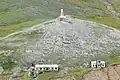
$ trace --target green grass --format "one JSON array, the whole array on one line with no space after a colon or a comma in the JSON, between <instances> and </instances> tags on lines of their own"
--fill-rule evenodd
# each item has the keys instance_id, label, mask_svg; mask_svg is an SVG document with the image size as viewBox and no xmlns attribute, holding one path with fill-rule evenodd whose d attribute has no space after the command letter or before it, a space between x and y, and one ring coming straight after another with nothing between
<instances>
[{"instance_id":1,"label":"green grass","mask_svg":"<svg viewBox=\"0 0 120 80\"><path fill-rule=\"evenodd\" d=\"M90 71L92 70L88 68L77 68L79 69L74 69L71 71L70 72L71 74L75 76L81 80L83 80L83 76L89 72Z\"/></svg>"},{"instance_id":2,"label":"green grass","mask_svg":"<svg viewBox=\"0 0 120 80\"><path fill-rule=\"evenodd\" d=\"M3 54L1 55L0 56L0 62L1 66L5 69L3 70L10 70L16 66L17 64L11 61L12 58L8 56L4 56Z\"/></svg>"},{"instance_id":3,"label":"green grass","mask_svg":"<svg viewBox=\"0 0 120 80\"><path fill-rule=\"evenodd\" d=\"M110 54L111 64L111 65L120 64L120 53L116 53L118 52L114 53L114 52Z\"/></svg>"},{"instance_id":4,"label":"green grass","mask_svg":"<svg viewBox=\"0 0 120 80\"><path fill-rule=\"evenodd\" d=\"M2 27L0 27L0 37L3 37L9 35L11 33L21 30L25 28L30 27L34 25L38 24L46 20L37 19L37 20L30 21L18 24L11 25Z\"/></svg>"},{"instance_id":5,"label":"green grass","mask_svg":"<svg viewBox=\"0 0 120 80\"><path fill-rule=\"evenodd\" d=\"M28 39L34 39L34 38L37 39L37 37L41 37L43 33L37 33L37 31L33 31L33 32L31 32L30 34L23 34L23 35L21 35L19 37L24 37ZM18 36L18 35L17 36Z\"/></svg>"},{"instance_id":6,"label":"green grass","mask_svg":"<svg viewBox=\"0 0 120 80\"><path fill-rule=\"evenodd\" d=\"M38 76L38 80L50 80L50 78L54 78L58 75L57 74L56 72L48 72L41 74Z\"/></svg>"},{"instance_id":7,"label":"green grass","mask_svg":"<svg viewBox=\"0 0 120 80\"><path fill-rule=\"evenodd\" d=\"M113 5L118 13L119 11L120 13L120 0L113 0Z\"/></svg>"},{"instance_id":8,"label":"green grass","mask_svg":"<svg viewBox=\"0 0 120 80\"><path fill-rule=\"evenodd\" d=\"M36 80L50 80L50 78L52 78L56 77L56 72L46 72L38 75L38 79ZM22 80L33 80L32 76L27 76L27 73L23 73Z\"/></svg>"},{"instance_id":9,"label":"green grass","mask_svg":"<svg viewBox=\"0 0 120 80\"><path fill-rule=\"evenodd\" d=\"M11 56L5 56L5 53L1 53L3 54L0 54L0 63L4 70L8 70L8 71L14 68L17 64L13 62L12 61L13 57ZM7 53L8 53L8 52L7 51Z\"/></svg>"},{"instance_id":10,"label":"green grass","mask_svg":"<svg viewBox=\"0 0 120 80\"><path fill-rule=\"evenodd\" d=\"M24 73L22 77L21 76L22 80L33 80L33 78L28 76L26 76L28 75Z\"/></svg>"},{"instance_id":11,"label":"green grass","mask_svg":"<svg viewBox=\"0 0 120 80\"><path fill-rule=\"evenodd\" d=\"M113 27L119 29L120 29L120 19L116 19L115 17L95 17L93 18L89 18L90 21L98 22L99 23L107 25L111 27Z\"/></svg>"},{"instance_id":12,"label":"green grass","mask_svg":"<svg viewBox=\"0 0 120 80\"><path fill-rule=\"evenodd\" d=\"M120 63L120 59L113 59L112 61L112 65L117 65L115 64L119 65Z\"/></svg>"},{"instance_id":13,"label":"green grass","mask_svg":"<svg viewBox=\"0 0 120 80\"><path fill-rule=\"evenodd\" d=\"M4 26L12 24L17 24L28 21L30 19L28 18L30 17L26 16L27 14L23 9L19 9L15 10L14 9L10 9L10 10L11 11L7 12L0 13L0 26ZM15 15L16 15L16 16L15 17Z\"/></svg>"},{"instance_id":14,"label":"green grass","mask_svg":"<svg viewBox=\"0 0 120 80\"><path fill-rule=\"evenodd\" d=\"M77 68L79 69L74 69L70 71L69 71L67 75L61 76L55 72L51 72L45 73L39 75L38 80L46 80L55 79L53 80L59 79L57 78L64 79L66 77L70 75L77 76L78 76L80 80L84 78L82 77L90 71L90 69L84 68Z\"/></svg>"},{"instance_id":15,"label":"green grass","mask_svg":"<svg viewBox=\"0 0 120 80\"><path fill-rule=\"evenodd\" d=\"M78 18L83 18L83 19L92 21L107 25L111 27L113 27L119 29L120 29L120 19L113 16L108 10L105 4L102 4L100 1L96 0L97 1L93 0L92 1L90 0L75 0L73 1L69 0L65 0L71 2L72 5L74 3L76 5L82 5L82 7L87 6L83 9L85 10L81 10L85 13L83 14L78 12L78 14L82 14L81 15L78 16L75 12L74 17ZM120 1L118 0L115 1L118 2L114 4L118 4L119 4L119 6L117 5L119 7L120 6ZM87 11L86 8L88 7L89 7ZM80 16L82 15L82 17Z\"/></svg>"},{"instance_id":16,"label":"green grass","mask_svg":"<svg viewBox=\"0 0 120 80\"><path fill-rule=\"evenodd\" d=\"M15 67L17 65L13 62L9 62L11 61L4 63L3 62L2 66L5 70L9 70Z\"/></svg>"}]
</instances>

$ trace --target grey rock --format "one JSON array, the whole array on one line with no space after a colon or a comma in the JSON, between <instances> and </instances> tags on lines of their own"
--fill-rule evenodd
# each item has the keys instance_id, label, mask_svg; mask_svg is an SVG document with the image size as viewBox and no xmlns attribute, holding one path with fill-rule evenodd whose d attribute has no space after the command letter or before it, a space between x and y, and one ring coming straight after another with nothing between
<instances>
[{"instance_id":1,"label":"grey rock","mask_svg":"<svg viewBox=\"0 0 120 80\"><path fill-rule=\"evenodd\" d=\"M0 73L1 75L4 70L2 66L0 66Z\"/></svg>"}]
</instances>

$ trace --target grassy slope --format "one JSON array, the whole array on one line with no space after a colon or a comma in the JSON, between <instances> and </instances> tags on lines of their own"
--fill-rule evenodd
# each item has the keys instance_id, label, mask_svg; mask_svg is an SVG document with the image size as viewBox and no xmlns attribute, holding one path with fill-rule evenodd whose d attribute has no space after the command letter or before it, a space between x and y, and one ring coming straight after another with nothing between
<instances>
[{"instance_id":1,"label":"grassy slope","mask_svg":"<svg viewBox=\"0 0 120 80\"><path fill-rule=\"evenodd\" d=\"M93 18L89 18L89 20L100 23L107 25L111 27L113 27L117 29L120 29L120 19L116 19L115 17L97 17Z\"/></svg>"},{"instance_id":2,"label":"grassy slope","mask_svg":"<svg viewBox=\"0 0 120 80\"><path fill-rule=\"evenodd\" d=\"M120 12L120 0L113 0L113 5L118 12Z\"/></svg>"},{"instance_id":3,"label":"grassy slope","mask_svg":"<svg viewBox=\"0 0 120 80\"><path fill-rule=\"evenodd\" d=\"M91 70L92 69L81 68L77 68L79 69L76 69L69 71L67 75L65 75L59 76L61 75L55 72L46 72L38 75L38 80L55 80L59 78L61 80L66 78L64 77L71 76L69 75L75 76L75 78L79 80L79 79L82 80L83 80L83 76ZM32 80L32 77L27 76L27 73L24 73L23 77L22 75L22 80Z\"/></svg>"},{"instance_id":4,"label":"grassy slope","mask_svg":"<svg viewBox=\"0 0 120 80\"><path fill-rule=\"evenodd\" d=\"M74 75L76 79L83 80L84 80L83 76L89 72L90 70L91 72L91 69L85 68L78 68L80 69L76 69L71 71L72 73L72 75Z\"/></svg>"},{"instance_id":5,"label":"grassy slope","mask_svg":"<svg viewBox=\"0 0 120 80\"><path fill-rule=\"evenodd\" d=\"M118 23L120 20L116 19L117 18L112 17L111 13L107 10L106 6L98 0L61 0L63 1L57 0L23 0L0 0L0 36L5 36L16 31L20 30L25 27L31 27L31 26L39 23L46 20L52 19L58 16L60 8L64 8L65 9L65 13L68 14L73 15L75 17L88 20L94 21L106 24L112 26L116 28L120 28L119 23Z\"/></svg>"},{"instance_id":6,"label":"grassy slope","mask_svg":"<svg viewBox=\"0 0 120 80\"><path fill-rule=\"evenodd\" d=\"M46 20L44 20L36 19L36 20L24 22L19 24L14 24L2 27L0 27L0 36L5 36L9 34L24 28L30 27L34 25L38 24L44 21Z\"/></svg>"}]
</instances>

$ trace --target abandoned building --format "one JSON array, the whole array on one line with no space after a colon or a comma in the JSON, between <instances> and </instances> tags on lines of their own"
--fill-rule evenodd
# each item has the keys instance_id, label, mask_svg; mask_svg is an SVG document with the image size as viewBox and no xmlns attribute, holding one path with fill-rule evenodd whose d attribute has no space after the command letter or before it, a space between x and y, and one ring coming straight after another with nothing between
<instances>
[{"instance_id":1,"label":"abandoned building","mask_svg":"<svg viewBox=\"0 0 120 80\"><path fill-rule=\"evenodd\" d=\"M35 66L35 70L43 72L50 71L59 71L59 66L56 64L36 64Z\"/></svg>"},{"instance_id":2,"label":"abandoned building","mask_svg":"<svg viewBox=\"0 0 120 80\"><path fill-rule=\"evenodd\" d=\"M105 61L97 60L95 61L91 61L91 68L104 68L105 66Z\"/></svg>"}]
</instances>

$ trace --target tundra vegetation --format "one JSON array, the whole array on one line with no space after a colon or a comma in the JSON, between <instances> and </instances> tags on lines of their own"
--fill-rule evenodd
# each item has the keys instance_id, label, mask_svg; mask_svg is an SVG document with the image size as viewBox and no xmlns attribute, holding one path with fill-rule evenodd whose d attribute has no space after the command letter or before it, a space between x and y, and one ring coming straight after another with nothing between
<instances>
[{"instance_id":1,"label":"tundra vegetation","mask_svg":"<svg viewBox=\"0 0 120 80\"><path fill-rule=\"evenodd\" d=\"M30 27L41 22L55 18L59 15L59 11L61 7L64 7L66 15L67 14L69 14L77 18L94 21L97 22L105 24L119 29L120 27L119 28L120 23L118 22L120 21L117 17L116 19L107 8L106 5L99 0L68 0L58 1L60 0L54 1L55 0L51 1L47 0L46 1L42 0L32 0L30 1L26 0L22 0L18 1L14 0L9 1L7 0L1 0L0 3L0 37L5 36L16 31L18 31L26 27ZM115 5L119 5L119 0L114 0ZM119 6L116 6L117 9L119 9Z\"/></svg>"},{"instance_id":2,"label":"tundra vegetation","mask_svg":"<svg viewBox=\"0 0 120 80\"><path fill-rule=\"evenodd\" d=\"M33 27L34 25L42 23L42 22L57 18L58 17L60 12L59 10L62 8L64 8L66 14L70 15L75 18L92 21L99 23L104 24L111 27L115 28L119 30L120 28L120 19L118 16L114 16L111 12L103 2L99 0L0 0L0 39L12 33L23 30L29 28ZM5 80L11 77L11 69L19 65L15 62L18 60L20 60L21 52L19 52L19 49L27 48L25 47L26 39L29 43L29 41L32 41L33 44L35 40L38 41L34 38L41 37L45 33L41 31L41 32L38 36L38 33L34 31L30 34L20 34L10 37L10 39L15 38L17 39L15 40L5 40L0 40L0 64L4 69L4 70L3 74L0 75L0 79ZM107 63L108 67L112 65L113 64L120 64L120 55L118 51L116 50L117 51L112 51L112 53L103 55L95 55L90 57L92 61L93 60L99 59L107 61ZM77 76L78 79L82 79L82 76L88 72L89 72L89 69L77 69L72 71L66 76L73 75ZM120 1L118 0L112 0L112 5L118 13L119 11L120 13ZM45 73L38 76L42 79L39 80L48 80L48 78L46 76L54 77L50 74L54 75L54 73ZM26 76L28 74L23 72L22 74L21 72L22 78L22 80L31 80L31 78ZM85 62L81 60L87 57L85 57L85 55L83 58L82 56L80 60L81 62L81 64ZM69 61L69 57L66 61L66 62ZM18 39L18 37L20 38L24 38L22 39ZM20 45L18 44L23 44L22 46ZM15 46L10 46L11 44ZM8 45L7 42L10 42ZM61 58L62 57L58 58L61 59ZM62 63L64 62L59 62ZM70 66L73 64L69 65Z\"/></svg>"}]
</instances>

